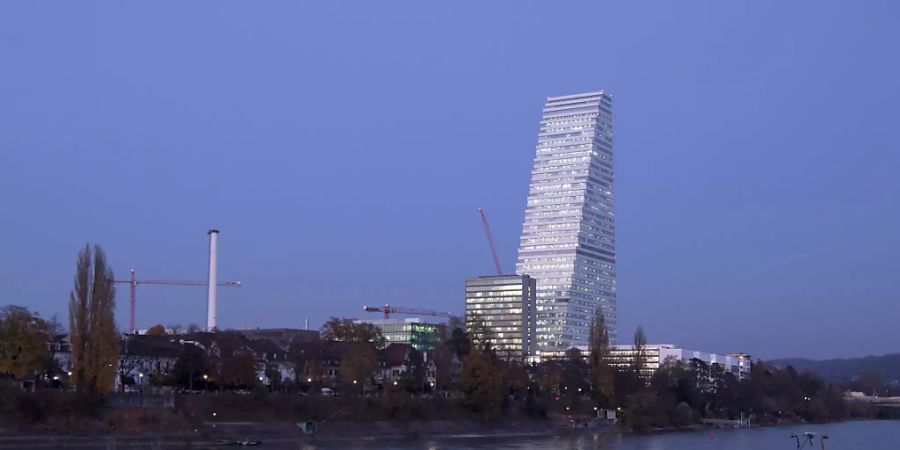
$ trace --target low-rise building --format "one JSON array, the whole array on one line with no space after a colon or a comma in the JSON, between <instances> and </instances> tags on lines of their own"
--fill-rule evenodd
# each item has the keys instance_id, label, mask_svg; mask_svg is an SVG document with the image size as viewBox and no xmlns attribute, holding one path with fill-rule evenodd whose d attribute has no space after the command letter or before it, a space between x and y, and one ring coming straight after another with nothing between
<instances>
[{"instance_id":1,"label":"low-rise building","mask_svg":"<svg viewBox=\"0 0 900 450\"><path fill-rule=\"evenodd\" d=\"M441 324L428 323L419 318L403 318L401 319L391 319L357 320L356 323L364 323L373 325L379 329L385 339L385 346L392 344L407 344L420 351L427 351L432 349L440 342L443 325Z\"/></svg>"},{"instance_id":2,"label":"low-rise building","mask_svg":"<svg viewBox=\"0 0 900 450\"><path fill-rule=\"evenodd\" d=\"M736 378L741 379L749 376L752 362L750 355L743 353L734 353L720 354L684 349L667 344L660 344L656 345L646 345L643 349L643 362L641 371L643 375L648 377L667 361L680 361L687 363L694 359L701 361L709 366L718 365L726 372L733 374ZM615 345L610 348L610 364L615 368L622 368L633 367L638 351L631 345Z\"/></svg>"}]
</instances>

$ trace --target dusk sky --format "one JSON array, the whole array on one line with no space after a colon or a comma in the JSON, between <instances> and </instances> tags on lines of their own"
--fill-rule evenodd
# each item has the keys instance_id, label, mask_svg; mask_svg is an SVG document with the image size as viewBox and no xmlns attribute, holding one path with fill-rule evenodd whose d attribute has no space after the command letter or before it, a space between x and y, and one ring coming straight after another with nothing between
<instances>
[{"instance_id":1,"label":"dusk sky","mask_svg":"<svg viewBox=\"0 0 900 450\"><path fill-rule=\"evenodd\" d=\"M710 351L745 351L762 358L859 356L900 351L900 175L900 112L900 2L777 2L270 2L21 2L0 4L0 304L18 304L65 320L77 253L87 241L103 246L119 279L135 268L139 278L206 279L208 253L207 228L221 229L219 279L243 281L244 288L219 290L219 326L302 327L306 317L315 328L330 316L363 317L362 305L385 303L463 313L463 279L495 272L476 209L486 209L505 270L513 271L542 107L546 97L603 89L614 97L619 337L625 344L640 323L651 341ZM138 288L138 325L205 323L205 288L144 286ZM116 319L124 331L128 323L128 288L120 285Z\"/></svg>"}]
</instances>

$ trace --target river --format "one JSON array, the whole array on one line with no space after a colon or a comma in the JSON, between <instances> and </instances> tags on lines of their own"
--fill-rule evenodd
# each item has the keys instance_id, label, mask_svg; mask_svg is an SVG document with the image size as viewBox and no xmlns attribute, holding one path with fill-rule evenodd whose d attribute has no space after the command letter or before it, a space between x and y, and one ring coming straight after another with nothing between
<instances>
[{"instance_id":1,"label":"river","mask_svg":"<svg viewBox=\"0 0 900 450\"><path fill-rule=\"evenodd\" d=\"M326 450L348 449L371 450L453 450L457 449L488 450L502 449L515 450L586 450L590 449L619 450L780 450L792 450L797 448L790 434L810 432L828 436L825 450L900 450L900 421L856 421L828 424L770 427L730 430L708 430L652 433L644 435L624 434L612 430L596 433L584 430L552 436L512 437L472 437L394 440L384 439L334 439L318 441L299 440L292 438L253 436L263 441L259 449ZM185 443L136 436L131 438L46 436L6 436L0 439L0 449L26 449L30 450L64 448L76 450L118 449L186 449ZM190 448L211 449L229 448L221 444L195 442ZM813 447L807 444L801 448L812 450L821 450L820 443L818 437Z\"/></svg>"},{"instance_id":2,"label":"river","mask_svg":"<svg viewBox=\"0 0 900 450\"><path fill-rule=\"evenodd\" d=\"M361 449L421 450L486 449L530 450L534 449L565 450L607 449L614 450L717 450L758 449L763 450L796 449L795 441L789 436L794 433L812 432L829 436L824 445L827 450L900 450L900 421L852 421L838 423L809 425L766 427L731 430L712 430L656 433L647 435L584 432L551 437L509 438L469 438L404 441L363 441L302 445L298 448L305 450ZM820 450L820 443L817 437L814 447L807 444L800 448Z\"/></svg>"}]
</instances>

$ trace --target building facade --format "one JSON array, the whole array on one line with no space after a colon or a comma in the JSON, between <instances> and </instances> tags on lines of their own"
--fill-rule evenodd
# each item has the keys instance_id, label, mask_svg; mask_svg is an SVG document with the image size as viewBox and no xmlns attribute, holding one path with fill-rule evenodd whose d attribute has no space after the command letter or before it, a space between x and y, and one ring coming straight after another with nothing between
<instances>
[{"instance_id":1,"label":"building facade","mask_svg":"<svg viewBox=\"0 0 900 450\"><path fill-rule=\"evenodd\" d=\"M395 343L400 344L408 344L417 350L422 351L427 351L432 349L441 341L442 326L438 324L427 323L418 318L406 318L398 319L357 320L358 323L367 323L376 326L381 332L385 340L385 347Z\"/></svg>"},{"instance_id":2,"label":"building facade","mask_svg":"<svg viewBox=\"0 0 900 450\"><path fill-rule=\"evenodd\" d=\"M526 359L534 355L533 337L535 333L535 319L536 283L534 279L526 275L504 275L502 276L486 276L468 279L465 287L466 305L465 309L466 329L478 343L489 339L493 347L501 357Z\"/></svg>"},{"instance_id":3,"label":"building facade","mask_svg":"<svg viewBox=\"0 0 900 450\"><path fill-rule=\"evenodd\" d=\"M548 98L543 110L516 267L517 274L529 275L537 280L536 353L538 357L560 356L571 347L587 350L590 321L598 307L604 312L611 342L615 343L617 334L616 307L616 259L615 246L612 97L602 91Z\"/></svg>"},{"instance_id":4,"label":"building facade","mask_svg":"<svg viewBox=\"0 0 900 450\"><path fill-rule=\"evenodd\" d=\"M719 354L678 348L673 345L662 344L660 345L646 345L643 350L644 361L641 371L644 376L648 378L662 365L669 361L680 361L688 364L694 358L709 366L718 365L726 372L731 372L738 380L749 376L752 362L750 355L743 353L735 353ZM633 367L637 353L633 345L618 345L610 347L610 365L619 369Z\"/></svg>"}]
</instances>

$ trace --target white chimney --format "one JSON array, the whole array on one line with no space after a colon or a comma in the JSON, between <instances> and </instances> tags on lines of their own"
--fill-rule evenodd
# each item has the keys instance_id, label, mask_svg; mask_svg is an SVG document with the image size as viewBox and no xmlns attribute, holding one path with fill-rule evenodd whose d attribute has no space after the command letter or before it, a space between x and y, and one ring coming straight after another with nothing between
<instances>
[{"instance_id":1,"label":"white chimney","mask_svg":"<svg viewBox=\"0 0 900 450\"><path fill-rule=\"evenodd\" d=\"M208 230L210 250L209 248L209 264L208 287L208 306L207 331L211 332L215 332L217 327L217 302L216 298L217 276L217 239L219 230L215 229Z\"/></svg>"}]
</instances>

